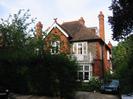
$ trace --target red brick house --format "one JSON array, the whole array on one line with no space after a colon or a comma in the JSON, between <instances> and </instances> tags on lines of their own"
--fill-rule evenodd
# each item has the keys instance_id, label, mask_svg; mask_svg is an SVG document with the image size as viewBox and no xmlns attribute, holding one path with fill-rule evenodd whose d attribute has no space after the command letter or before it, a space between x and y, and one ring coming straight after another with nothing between
<instances>
[{"instance_id":1,"label":"red brick house","mask_svg":"<svg viewBox=\"0 0 133 99\"><path fill-rule=\"evenodd\" d=\"M74 58L76 59L80 66L78 73L78 79L80 80L87 81L93 76L101 78L105 76L104 75L105 71L109 71L112 70L111 57L111 50L112 46L110 42L107 45L105 42L104 23L104 16L101 11L98 17L99 19L99 29L96 27L86 27L85 24L83 17L82 17L78 20L77 21L65 22L63 24L59 24L56 19L51 27L46 31L47 33L46 37L44 38L45 46L45 50L52 53L53 54L64 53L70 55ZM39 21L39 23L37 23L36 28L37 30L38 28L42 29L42 25ZM37 36L42 35L40 32L36 32L36 34Z\"/></svg>"}]
</instances>

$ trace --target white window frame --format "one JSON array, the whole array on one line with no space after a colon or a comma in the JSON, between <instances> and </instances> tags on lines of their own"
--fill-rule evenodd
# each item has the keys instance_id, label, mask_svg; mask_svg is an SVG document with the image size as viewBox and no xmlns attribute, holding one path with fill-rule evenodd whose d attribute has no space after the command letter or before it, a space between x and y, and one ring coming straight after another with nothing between
<instances>
[{"instance_id":1,"label":"white window frame","mask_svg":"<svg viewBox=\"0 0 133 99\"><path fill-rule=\"evenodd\" d=\"M72 50L73 54L86 55L88 54L88 47L87 42L77 42L72 44L74 45L71 47L73 47Z\"/></svg>"},{"instance_id":2,"label":"white window frame","mask_svg":"<svg viewBox=\"0 0 133 99\"><path fill-rule=\"evenodd\" d=\"M92 76L92 71L93 73L92 69L92 65L90 64L83 64L85 65L81 65L79 66L83 66L81 71L81 68L78 72L78 80L81 80L86 81L90 80ZM85 79L85 75L86 71L88 74L88 79ZM82 73L82 79L79 79L79 73ZM88 66L88 70L85 70L85 67Z\"/></svg>"},{"instance_id":3,"label":"white window frame","mask_svg":"<svg viewBox=\"0 0 133 99\"><path fill-rule=\"evenodd\" d=\"M60 41L51 41L51 54L58 54L60 50Z\"/></svg>"}]
</instances>

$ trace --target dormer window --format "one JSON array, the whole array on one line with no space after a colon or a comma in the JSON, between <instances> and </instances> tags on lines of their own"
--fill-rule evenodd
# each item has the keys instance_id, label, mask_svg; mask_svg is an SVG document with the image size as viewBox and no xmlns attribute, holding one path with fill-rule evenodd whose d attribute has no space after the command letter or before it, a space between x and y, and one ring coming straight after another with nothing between
<instances>
[{"instance_id":1,"label":"dormer window","mask_svg":"<svg viewBox=\"0 0 133 99\"><path fill-rule=\"evenodd\" d=\"M59 53L60 45L60 41L52 41L51 44L51 52L52 54L56 54Z\"/></svg>"}]
</instances>

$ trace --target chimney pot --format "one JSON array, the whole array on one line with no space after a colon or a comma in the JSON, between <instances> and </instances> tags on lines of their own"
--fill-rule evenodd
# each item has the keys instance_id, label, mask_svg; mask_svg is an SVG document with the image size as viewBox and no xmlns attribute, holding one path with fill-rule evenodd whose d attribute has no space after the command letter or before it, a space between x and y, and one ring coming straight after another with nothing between
<instances>
[{"instance_id":1,"label":"chimney pot","mask_svg":"<svg viewBox=\"0 0 133 99\"><path fill-rule=\"evenodd\" d=\"M37 29L38 28L43 28L43 26L40 21L36 24Z\"/></svg>"},{"instance_id":2,"label":"chimney pot","mask_svg":"<svg viewBox=\"0 0 133 99\"><path fill-rule=\"evenodd\" d=\"M42 30L43 26L41 22L39 21L36 25L36 36L37 38L42 36Z\"/></svg>"}]
</instances>

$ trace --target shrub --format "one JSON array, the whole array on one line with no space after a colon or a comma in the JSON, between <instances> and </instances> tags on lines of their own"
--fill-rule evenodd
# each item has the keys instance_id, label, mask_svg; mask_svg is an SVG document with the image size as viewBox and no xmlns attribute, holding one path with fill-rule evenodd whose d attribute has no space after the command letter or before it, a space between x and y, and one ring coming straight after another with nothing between
<instances>
[{"instance_id":1,"label":"shrub","mask_svg":"<svg viewBox=\"0 0 133 99\"><path fill-rule=\"evenodd\" d=\"M76 79L77 81L77 64L74 60L70 60L67 56L63 55L57 55L43 54L42 56L38 56L27 59L21 59L17 58L16 60L10 59L9 61L7 60L0 61L0 77L2 78L0 82L0 83L4 83L12 92L14 92L22 94L32 94L50 96L60 96L67 99L71 99L74 94L74 93L76 90L77 84Z\"/></svg>"},{"instance_id":2,"label":"shrub","mask_svg":"<svg viewBox=\"0 0 133 99\"><path fill-rule=\"evenodd\" d=\"M99 89L101 85L101 81L100 80L93 77L93 78L90 79L89 82L82 82L80 87L79 90L84 91L90 91L88 92L95 91L99 91Z\"/></svg>"}]
</instances>

